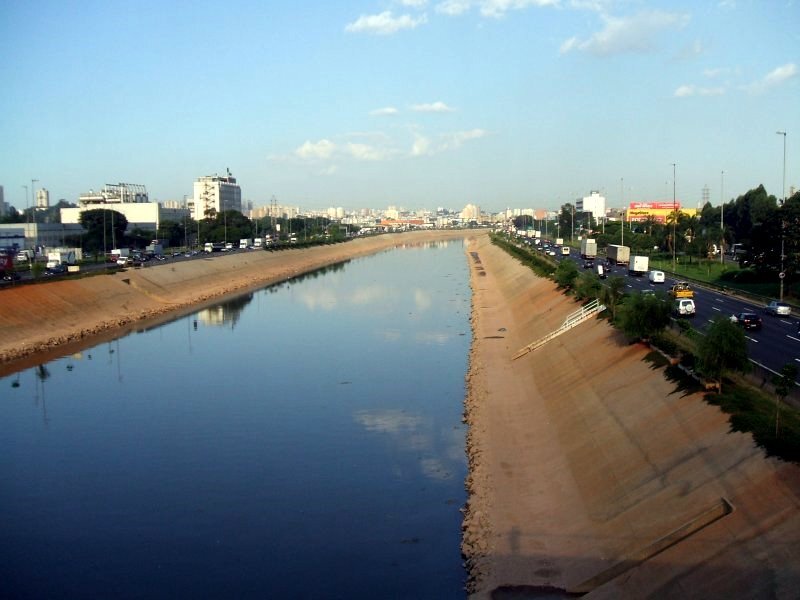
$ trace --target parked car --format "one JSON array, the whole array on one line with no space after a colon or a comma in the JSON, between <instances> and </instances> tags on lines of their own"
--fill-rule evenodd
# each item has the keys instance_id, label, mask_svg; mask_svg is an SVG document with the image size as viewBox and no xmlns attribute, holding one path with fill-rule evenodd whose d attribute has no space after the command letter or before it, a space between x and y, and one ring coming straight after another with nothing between
<instances>
[{"instance_id":1,"label":"parked car","mask_svg":"<svg viewBox=\"0 0 800 600\"><path fill-rule=\"evenodd\" d=\"M736 324L741 326L745 329L761 329L762 325L762 320L756 313L748 312L742 312L737 314L732 315L730 319Z\"/></svg>"},{"instance_id":2,"label":"parked car","mask_svg":"<svg viewBox=\"0 0 800 600\"><path fill-rule=\"evenodd\" d=\"M776 316L787 316L791 314L791 308L789 304L777 300L773 300L765 306L765 311L769 314Z\"/></svg>"}]
</instances>

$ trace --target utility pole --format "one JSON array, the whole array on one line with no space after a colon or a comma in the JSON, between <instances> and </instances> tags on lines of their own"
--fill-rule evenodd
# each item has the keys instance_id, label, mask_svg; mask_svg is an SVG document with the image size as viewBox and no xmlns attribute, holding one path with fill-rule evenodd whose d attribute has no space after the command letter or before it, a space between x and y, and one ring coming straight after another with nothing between
<instances>
[{"instance_id":1,"label":"utility pole","mask_svg":"<svg viewBox=\"0 0 800 600\"><path fill-rule=\"evenodd\" d=\"M784 232L785 224L782 213L781 218L781 266L779 275L780 281L780 294L779 299L783 302L784 290L784 280L785 276L784 265ZM779 131L775 133L783 136L783 178L781 202L781 208L782 210L785 203L785 181L786 159L786 131Z\"/></svg>"},{"instance_id":2,"label":"utility pole","mask_svg":"<svg viewBox=\"0 0 800 600\"><path fill-rule=\"evenodd\" d=\"M724 204L724 169L721 173L721 190L720 194L721 198L721 230L720 253L720 260L721 264L724 264Z\"/></svg>"},{"instance_id":3,"label":"utility pole","mask_svg":"<svg viewBox=\"0 0 800 600\"><path fill-rule=\"evenodd\" d=\"M672 163L673 169L673 221L672 244L673 253L672 268L674 274L676 270L676 224L677 220L676 197L676 163Z\"/></svg>"}]
</instances>

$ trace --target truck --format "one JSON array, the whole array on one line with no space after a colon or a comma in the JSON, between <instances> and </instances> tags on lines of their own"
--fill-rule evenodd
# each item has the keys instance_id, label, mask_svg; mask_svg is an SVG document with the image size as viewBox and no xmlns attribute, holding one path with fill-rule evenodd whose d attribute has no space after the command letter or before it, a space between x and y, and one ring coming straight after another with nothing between
<instances>
[{"instance_id":1,"label":"truck","mask_svg":"<svg viewBox=\"0 0 800 600\"><path fill-rule=\"evenodd\" d=\"M628 269L630 275L641 276L648 272L649 268L649 257L645 256L634 255L630 259Z\"/></svg>"},{"instance_id":2,"label":"truck","mask_svg":"<svg viewBox=\"0 0 800 600\"><path fill-rule=\"evenodd\" d=\"M218 243L206 242L204 245L204 252L208 253L219 252L225 249L225 243Z\"/></svg>"},{"instance_id":3,"label":"truck","mask_svg":"<svg viewBox=\"0 0 800 600\"><path fill-rule=\"evenodd\" d=\"M264 240L260 237L256 237L253 242L254 248L259 249L263 248L264 244Z\"/></svg>"},{"instance_id":4,"label":"truck","mask_svg":"<svg viewBox=\"0 0 800 600\"><path fill-rule=\"evenodd\" d=\"M52 269L61 266L65 267L76 264L75 252L73 250L61 249L55 249L57 250L52 250L47 253L47 258L46 269Z\"/></svg>"},{"instance_id":5,"label":"truck","mask_svg":"<svg viewBox=\"0 0 800 600\"><path fill-rule=\"evenodd\" d=\"M580 255L582 259L595 258L597 253L597 247L595 239L584 238L581 240Z\"/></svg>"},{"instance_id":6,"label":"truck","mask_svg":"<svg viewBox=\"0 0 800 600\"><path fill-rule=\"evenodd\" d=\"M675 283L670 290L669 294L675 299L684 298L693 298L694 294L693 291L688 283L684 281L680 281Z\"/></svg>"},{"instance_id":7,"label":"truck","mask_svg":"<svg viewBox=\"0 0 800 600\"><path fill-rule=\"evenodd\" d=\"M612 244L607 246L607 256L608 262L617 265L624 265L629 263L630 259L630 248L622 245L614 245Z\"/></svg>"},{"instance_id":8,"label":"truck","mask_svg":"<svg viewBox=\"0 0 800 600\"><path fill-rule=\"evenodd\" d=\"M563 246L564 240L563 242L563 238L556 238L555 243L558 246Z\"/></svg>"},{"instance_id":9,"label":"truck","mask_svg":"<svg viewBox=\"0 0 800 600\"><path fill-rule=\"evenodd\" d=\"M251 239L247 238L241 238L239 244L239 249L246 249L254 245Z\"/></svg>"}]
</instances>

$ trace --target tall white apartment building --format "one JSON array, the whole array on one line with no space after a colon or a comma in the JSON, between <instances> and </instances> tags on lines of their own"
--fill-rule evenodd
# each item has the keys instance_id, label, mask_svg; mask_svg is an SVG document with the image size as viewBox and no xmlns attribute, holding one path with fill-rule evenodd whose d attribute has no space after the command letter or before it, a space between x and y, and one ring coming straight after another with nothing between
<instances>
[{"instance_id":1,"label":"tall white apartment building","mask_svg":"<svg viewBox=\"0 0 800 600\"><path fill-rule=\"evenodd\" d=\"M481 214L480 207L476 205L470 203L465 206L460 215L461 219L467 221L479 221L481 218Z\"/></svg>"},{"instance_id":2,"label":"tall white apartment building","mask_svg":"<svg viewBox=\"0 0 800 600\"><path fill-rule=\"evenodd\" d=\"M193 191L193 198L189 201L188 206L192 220L202 220L214 214L232 210L242 212L241 189L228 169L226 176L213 175L200 177L194 182Z\"/></svg>"},{"instance_id":3,"label":"tall white apartment building","mask_svg":"<svg viewBox=\"0 0 800 600\"><path fill-rule=\"evenodd\" d=\"M576 203L575 210L579 212L588 212L592 213L592 217L597 220L605 216L606 208L606 198L595 191L591 191L589 196L577 200Z\"/></svg>"},{"instance_id":4,"label":"tall white apartment building","mask_svg":"<svg viewBox=\"0 0 800 600\"><path fill-rule=\"evenodd\" d=\"M49 208L49 191L45 188L41 188L36 191L36 209L40 210Z\"/></svg>"}]
</instances>

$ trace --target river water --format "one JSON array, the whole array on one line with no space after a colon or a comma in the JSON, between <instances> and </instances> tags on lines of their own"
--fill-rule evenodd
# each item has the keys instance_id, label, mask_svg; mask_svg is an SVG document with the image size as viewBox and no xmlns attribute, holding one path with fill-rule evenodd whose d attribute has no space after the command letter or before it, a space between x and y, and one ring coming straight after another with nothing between
<instances>
[{"instance_id":1,"label":"river water","mask_svg":"<svg viewBox=\"0 0 800 600\"><path fill-rule=\"evenodd\" d=\"M154 328L0 379L0 596L27 598L463 598L465 577L459 548L466 469L463 413L464 379L471 339L468 269L462 241L407 247L354 261L273 286Z\"/></svg>"}]
</instances>

